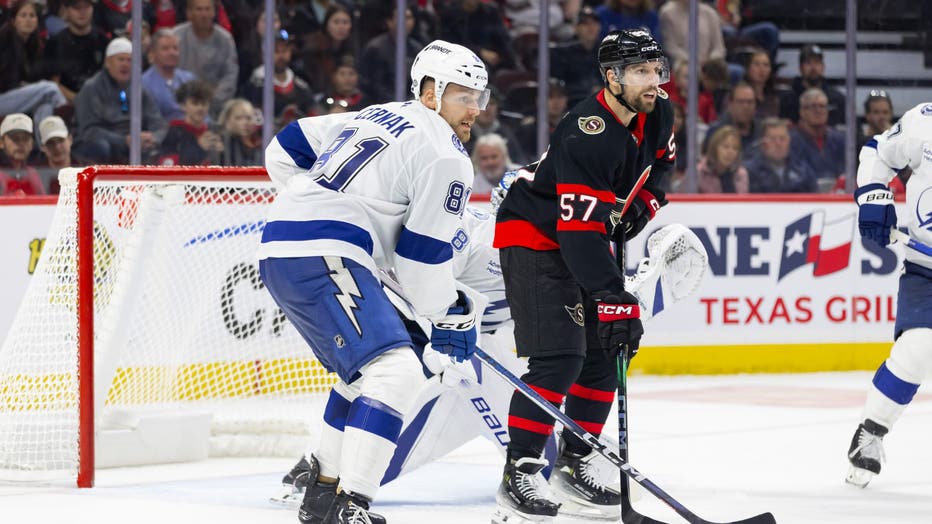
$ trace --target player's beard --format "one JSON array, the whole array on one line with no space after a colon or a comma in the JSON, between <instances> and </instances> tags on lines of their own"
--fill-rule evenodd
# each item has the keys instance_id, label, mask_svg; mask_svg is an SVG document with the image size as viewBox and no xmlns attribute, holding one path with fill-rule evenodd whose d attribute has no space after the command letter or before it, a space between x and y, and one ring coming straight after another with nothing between
<instances>
[{"instance_id":1,"label":"player's beard","mask_svg":"<svg viewBox=\"0 0 932 524\"><path fill-rule=\"evenodd\" d=\"M638 113L648 113L652 112L656 104L656 97L651 100L644 100L643 95L652 91L656 94L656 88L652 87L646 89L640 88L636 95L629 98L626 95L625 99ZM626 86L626 90L633 88L630 86Z\"/></svg>"}]
</instances>

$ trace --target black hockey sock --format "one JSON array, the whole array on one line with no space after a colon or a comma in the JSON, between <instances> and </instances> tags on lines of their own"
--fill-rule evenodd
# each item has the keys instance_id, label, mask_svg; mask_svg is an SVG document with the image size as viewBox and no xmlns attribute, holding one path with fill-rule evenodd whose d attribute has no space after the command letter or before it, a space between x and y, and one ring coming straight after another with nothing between
<instances>
[{"instance_id":1,"label":"black hockey sock","mask_svg":"<svg viewBox=\"0 0 932 524\"><path fill-rule=\"evenodd\" d=\"M569 388L566 400L565 413L592 435L599 436L609 415L615 396L617 384L614 369L606 364L606 360L603 352L593 350L588 353L577 381ZM565 444L564 451L580 455L588 455L591 451L591 447L567 429L561 433Z\"/></svg>"}]
</instances>

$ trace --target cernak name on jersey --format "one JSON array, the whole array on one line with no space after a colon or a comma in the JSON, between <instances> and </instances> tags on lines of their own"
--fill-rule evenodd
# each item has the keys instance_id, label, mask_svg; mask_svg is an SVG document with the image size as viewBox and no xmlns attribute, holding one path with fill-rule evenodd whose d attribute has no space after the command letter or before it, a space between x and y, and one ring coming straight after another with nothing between
<instances>
[{"instance_id":1,"label":"cernak name on jersey","mask_svg":"<svg viewBox=\"0 0 932 524\"><path fill-rule=\"evenodd\" d=\"M382 107L376 106L371 106L361 110L354 120L366 120L375 123L384 127L394 136L398 139L407 129L413 129L416 127L403 117L392 112Z\"/></svg>"}]
</instances>

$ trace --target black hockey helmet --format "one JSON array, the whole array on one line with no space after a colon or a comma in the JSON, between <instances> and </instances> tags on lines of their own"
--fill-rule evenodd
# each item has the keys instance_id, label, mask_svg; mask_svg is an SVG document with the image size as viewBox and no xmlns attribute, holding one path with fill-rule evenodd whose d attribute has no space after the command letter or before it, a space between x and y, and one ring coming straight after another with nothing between
<instances>
[{"instance_id":1,"label":"black hockey helmet","mask_svg":"<svg viewBox=\"0 0 932 524\"><path fill-rule=\"evenodd\" d=\"M665 75L661 75L660 83L664 83L669 80L669 66L660 45L646 29L626 29L609 32L600 43L598 50L598 59L600 66L600 71L605 81L605 69L615 68L616 76L622 78L625 67L632 64L657 61L662 63Z\"/></svg>"}]
</instances>

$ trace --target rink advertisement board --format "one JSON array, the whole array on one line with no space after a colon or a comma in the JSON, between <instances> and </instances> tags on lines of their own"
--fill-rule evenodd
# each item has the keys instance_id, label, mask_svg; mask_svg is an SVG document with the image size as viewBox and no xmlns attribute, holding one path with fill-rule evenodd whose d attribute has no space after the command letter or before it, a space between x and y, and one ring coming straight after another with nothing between
<instances>
[{"instance_id":1,"label":"rink advertisement board","mask_svg":"<svg viewBox=\"0 0 932 524\"><path fill-rule=\"evenodd\" d=\"M857 231L857 208L849 198L811 197L764 201L752 198L722 200L697 197L676 198L648 225L647 234L667 223L682 223L698 235L709 255L709 268L697 292L678 304L668 304L665 311L646 323L641 353L632 368L659 373L849 369L874 367L889 349L895 317L898 277L902 264L902 246L885 249L863 244ZM49 198L30 205L14 204L0 205L0 223L17 225L0 229L0 241L4 247L0 261L3 294L0 298L0 333L5 336L24 293L51 222L54 205ZM628 244L627 264L632 272L639 258L646 255L646 238L644 233Z\"/></svg>"}]
</instances>

